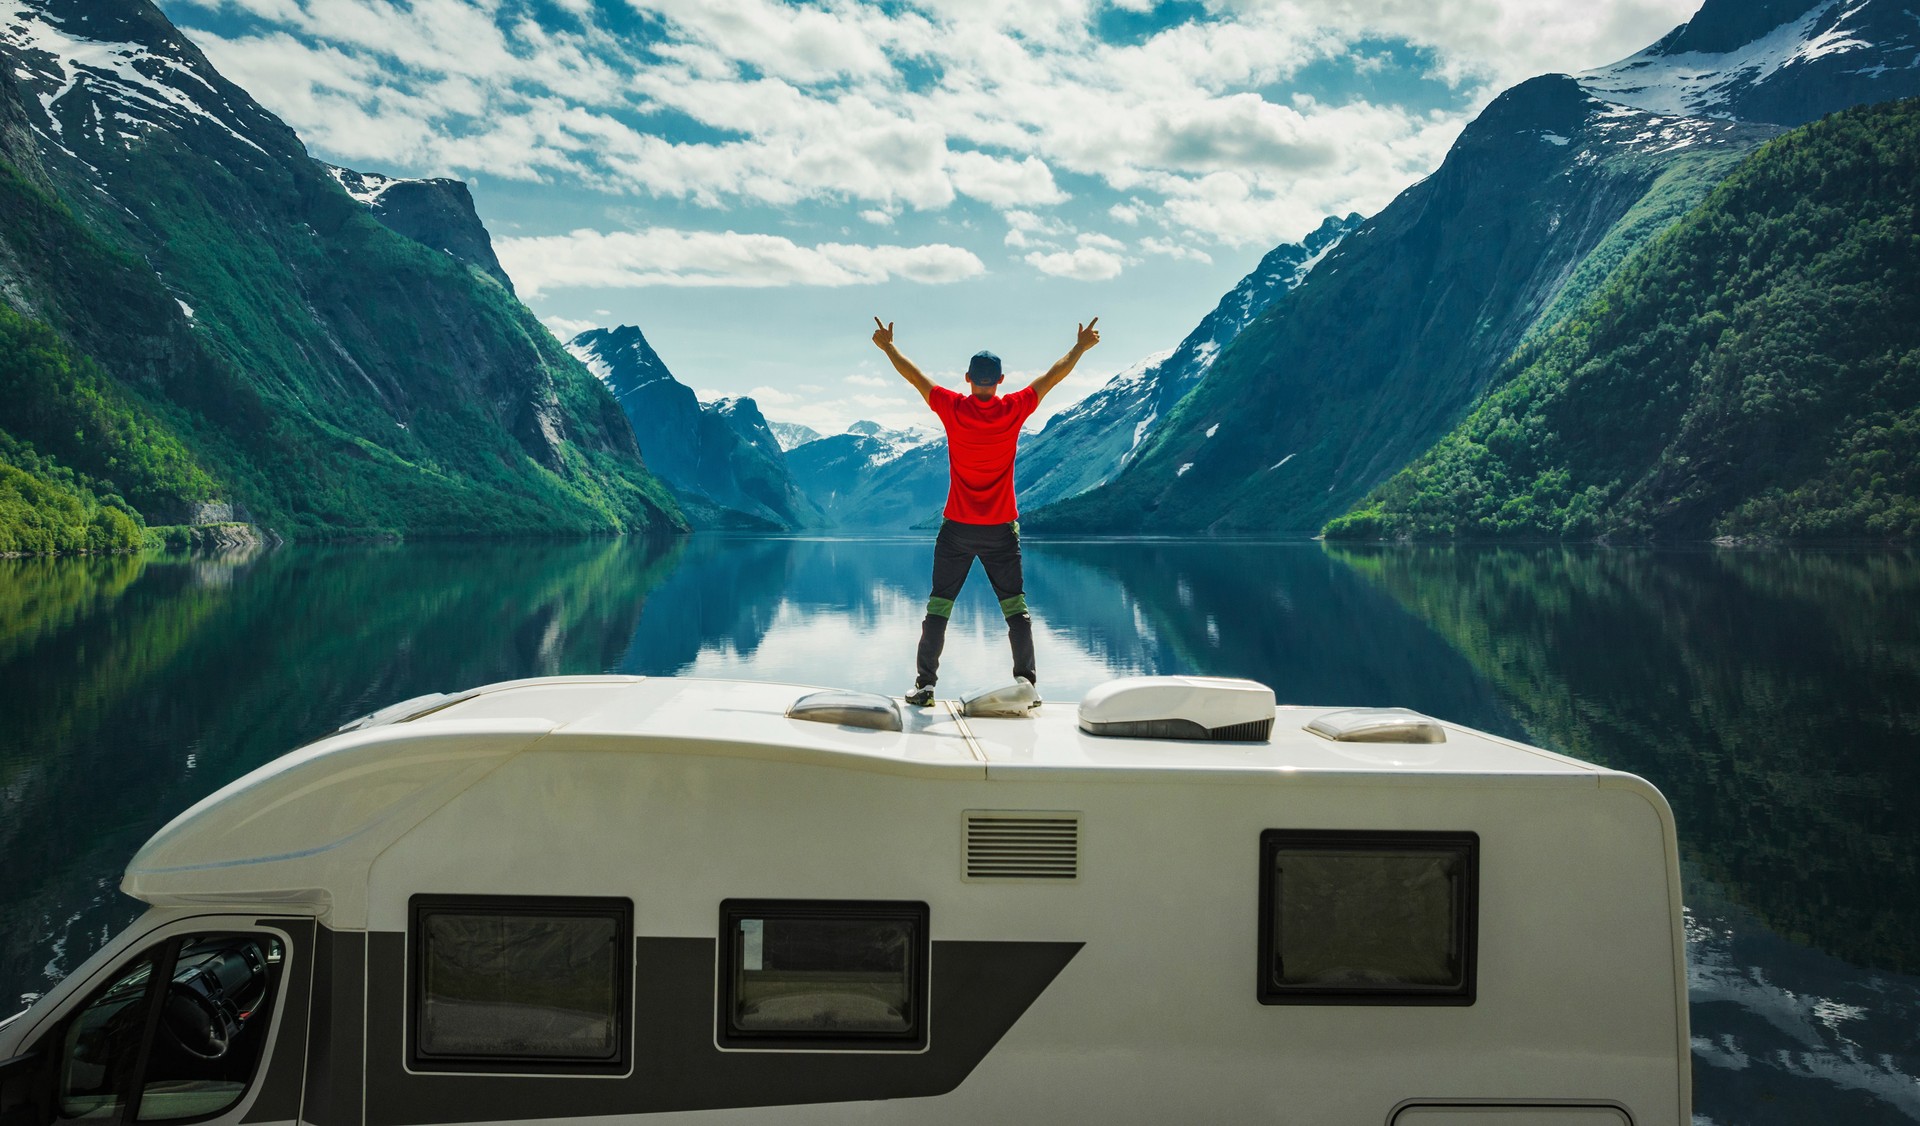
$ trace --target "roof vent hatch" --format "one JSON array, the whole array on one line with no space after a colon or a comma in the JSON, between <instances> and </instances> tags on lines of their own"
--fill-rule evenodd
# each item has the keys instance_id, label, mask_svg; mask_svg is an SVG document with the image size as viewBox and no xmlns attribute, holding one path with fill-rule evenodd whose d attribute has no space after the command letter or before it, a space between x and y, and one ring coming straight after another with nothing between
<instances>
[{"instance_id":1,"label":"roof vent hatch","mask_svg":"<svg viewBox=\"0 0 1920 1126\"><path fill-rule=\"evenodd\" d=\"M1445 730L1439 722L1418 712L1402 708L1356 708L1327 713L1317 717L1305 726L1305 730L1338 742L1424 744L1446 742Z\"/></svg>"},{"instance_id":2,"label":"roof vent hatch","mask_svg":"<svg viewBox=\"0 0 1920 1126\"><path fill-rule=\"evenodd\" d=\"M903 730L903 721L899 706L892 698L874 693L834 689L813 692L795 701L785 712L786 718L885 731L899 732Z\"/></svg>"}]
</instances>

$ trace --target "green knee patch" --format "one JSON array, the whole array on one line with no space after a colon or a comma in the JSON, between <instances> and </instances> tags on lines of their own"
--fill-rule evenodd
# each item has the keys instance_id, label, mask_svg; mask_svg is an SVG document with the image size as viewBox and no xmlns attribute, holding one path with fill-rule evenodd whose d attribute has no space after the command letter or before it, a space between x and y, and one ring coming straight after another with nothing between
<instances>
[{"instance_id":1,"label":"green knee patch","mask_svg":"<svg viewBox=\"0 0 1920 1126\"><path fill-rule=\"evenodd\" d=\"M998 601L1004 616L1011 617L1028 612L1028 607L1025 595L1024 593Z\"/></svg>"},{"instance_id":2,"label":"green knee patch","mask_svg":"<svg viewBox=\"0 0 1920 1126\"><path fill-rule=\"evenodd\" d=\"M945 618L950 618L954 605L954 599L931 597L927 603L927 611L929 615Z\"/></svg>"}]
</instances>

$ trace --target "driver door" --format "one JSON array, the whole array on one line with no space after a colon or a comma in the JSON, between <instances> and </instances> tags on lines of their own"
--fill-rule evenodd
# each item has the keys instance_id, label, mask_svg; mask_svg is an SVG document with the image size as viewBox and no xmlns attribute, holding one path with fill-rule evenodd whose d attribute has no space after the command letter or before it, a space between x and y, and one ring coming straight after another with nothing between
<instances>
[{"instance_id":1,"label":"driver door","mask_svg":"<svg viewBox=\"0 0 1920 1126\"><path fill-rule=\"evenodd\" d=\"M304 988L289 998L290 972L299 960L298 939L311 935L311 920L287 920L285 929L252 918L214 919L199 917L162 928L137 942L36 1036L32 1047L0 1068L0 1126L53 1126L57 1124L214 1123L261 1122L261 1114L251 1113L266 1086L283 1087L291 1074L293 1091L276 1090L260 1109L270 1117L289 1121L298 1115L300 1061L270 1070L279 1081L267 1084L274 1044L292 999L304 1024Z\"/></svg>"}]
</instances>

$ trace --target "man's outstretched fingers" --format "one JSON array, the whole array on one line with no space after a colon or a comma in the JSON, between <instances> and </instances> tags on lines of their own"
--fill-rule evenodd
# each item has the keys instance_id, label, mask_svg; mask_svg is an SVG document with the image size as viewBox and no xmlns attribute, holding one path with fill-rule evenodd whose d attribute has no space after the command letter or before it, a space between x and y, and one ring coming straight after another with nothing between
<instances>
[{"instance_id":1,"label":"man's outstretched fingers","mask_svg":"<svg viewBox=\"0 0 1920 1126\"><path fill-rule=\"evenodd\" d=\"M1085 328L1089 329L1093 329L1097 323L1099 316L1095 316L1086 324Z\"/></svg>"}]
</instances>

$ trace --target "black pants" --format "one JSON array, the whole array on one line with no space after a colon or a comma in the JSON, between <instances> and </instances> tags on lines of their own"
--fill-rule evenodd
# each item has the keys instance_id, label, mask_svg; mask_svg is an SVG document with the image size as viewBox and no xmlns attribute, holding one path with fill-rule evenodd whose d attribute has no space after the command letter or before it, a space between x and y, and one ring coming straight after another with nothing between
<instances>
[{"instance_id":1,"label":"black pants","mask_svg":"<svg viewBox=\"0 0 1920 1126\"><path fill-rule=\"evenodd\" d=\"M945 520L935 542L932 576L932 588L917 654L917 685L935 685L949 617L975 558L980 560L1007 622L1013 658L1013 675L1037 683L1031 620L1024 593L1018 522L989 525L968 524Z\"/></svg>"}]
</instances>

